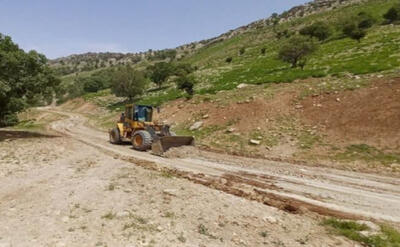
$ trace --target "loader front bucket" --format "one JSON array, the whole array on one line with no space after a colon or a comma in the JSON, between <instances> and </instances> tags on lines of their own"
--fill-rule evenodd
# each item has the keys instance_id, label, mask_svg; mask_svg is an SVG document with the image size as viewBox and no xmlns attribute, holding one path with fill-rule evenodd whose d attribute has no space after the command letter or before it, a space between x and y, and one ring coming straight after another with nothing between
<instances>
[{"instance_id":1,"label":"loader front bucket","mask_svg":"<svg viewBox=\"0 0 400 247\"><path fill-rule=\"evenodd\" d=\"M153 142L152 147L152 152L153 154L161 156L162 155L171 148L173 147L190 146L194 146L194 138L191 136L164 136L166 137L161 137L157 140Z\"/></svg>"}]
</instances>

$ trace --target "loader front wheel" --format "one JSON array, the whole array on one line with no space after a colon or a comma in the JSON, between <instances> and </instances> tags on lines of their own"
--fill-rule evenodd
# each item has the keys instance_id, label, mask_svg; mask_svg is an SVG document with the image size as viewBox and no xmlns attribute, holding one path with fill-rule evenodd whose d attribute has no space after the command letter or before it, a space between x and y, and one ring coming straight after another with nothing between
<instances>
[{"instance_id":1,"label":"loader front wheel","mask_svg":"<svg viewBox=\"0 0 400 247\"><path fill-rule=\"evenodd\" d=\"M147 131L142 130L135 132L132 138L132 142L133 146L134 149L140 151L145 151L150 149L153 141L151 134Z\"/></svg>"},{"instance_id":2,"label":"loader front wheel","mask_svg":"<svg viewBox=\"0 0 400 247\"><path fill-rule=\"evenodd\" d=\"M111 130L109 134L110 143L115 144L121 144L121 139L120 134L118 128L115 128Z\"/></svg>"}]
</instances>

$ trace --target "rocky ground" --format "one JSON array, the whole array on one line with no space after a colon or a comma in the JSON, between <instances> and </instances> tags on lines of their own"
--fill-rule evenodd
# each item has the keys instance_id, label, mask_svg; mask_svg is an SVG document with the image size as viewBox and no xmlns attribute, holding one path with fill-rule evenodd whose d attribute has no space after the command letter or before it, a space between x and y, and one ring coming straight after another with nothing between
<instances>
[{"instance_id":1,"label":"rocky ground","mask_svg":"<svg viewBox=\"0 0 400 247\"><path fill-rule=\"evenodd\" d=\"M354 246L351 242L342 238L329 235L320 224L320 217L291 214L263 204L238 197L178 178L166 172L151 171L122 160L71 138L57 134L32 134L0 130L0 153L0 221L0 246L305 246Z\"/></svg>"}]
</instances>

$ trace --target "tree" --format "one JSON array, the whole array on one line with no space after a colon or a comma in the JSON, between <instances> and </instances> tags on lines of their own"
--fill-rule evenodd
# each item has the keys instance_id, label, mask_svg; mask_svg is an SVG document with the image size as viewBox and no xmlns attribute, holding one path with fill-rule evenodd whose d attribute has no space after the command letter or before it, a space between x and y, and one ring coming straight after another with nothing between
<instances>
[{"instance_id":1,"label":"tree","mask_svg":"<svg viewBox=\"0 0 400 247\"><path fill-rule=\"evenodd\" d=\"M121 97L127 97L131 101L136 97L142 95L146 87L148 82L142 72L136 71L130 66L123 66L114 72L112 83L112 91L116 96Z\"/></svg>"},{"instance_id":2,"label":"tree","mask_svg":"<svg viewBox=\"0 0 400 247\"><path fill-rule=\"evenodd\" d=\"M35 51L26 52L18 47L9 36L0 35L0 127L14 124L18 122L17 113L23 110L27 107L45 103L51 103L57 87L61 81L55 76L55 72L47 65L47 60L45 56L40 54Z\"/></svg>"},{"instance_id":3,"label":"tree","mask_svg":"<svg viewBox=\"0 0 400 247\"><path fill-rule=\"evenodd\" d=\"M225 61L227 62L225 63L230 63L234 60L233 59L232 57L227 57Z\"/></svg>"},{"instance_id":4,"label":"tree","mask_svg":"<svg viewBox=\"0 0 400 247\"><path fill-rule=\"evenodd\" d=\"M176 82L177 84L177 88L186 92L188 96L187 98L189 98L193 97L194 93L194 89L193 89L196 82L194 77L192 76L182 76L178 78Z\"/></svg>"},{"instance_id":5,"label":"tree","mask_svg":"<svg viewBox=\"0 0 400 247\"><path fill-rule=\"evenodd\" d=\"M282 60L291 64L293 68L299 66L299 62L303 67L305 66L307 57L313 53L317 48L316 42L312 39L304 36L297 35L292 37L284 43L280 49L278 57Z\"/></svg>"},{"instance_id":6,"label":"tree","mask_svg":"<svg viewBox=\"0 0 400 247\"><path fill-rule=\"evenodd\" d=\"M191 73L195 71L196 69L191 64L187 63L178 63L180 64L176 64L173 69L173 74L177 76L183 76Z\"/></svg>"},{"instance_id":7,"label":"tree","mask_svg":"<svg viewBox=\"0 0 400 247\"><path fill-rule=\"evenodd\" d=\"M161 88L163 83L168 79L168 77L172 75L174 70L173 66L169 63L163 62L159 62L149 68L150 72L150 78L153 82L157 84L159 88Z\"/></svg>"},{"instance_id":8,"label":"tree","mask_svg":"<svg viewBox=\"0 0 400 247\"><path fill-rule=\"evenodd\" d=\"M262 47L260 51L262 55L265 55L266 53L266 49L264 46L263 49Z\"/></svg>"},{"instance_id":9,"label":"tree","mask_svg":"<svg viewBox=\"0 0 400 247\"><path fill-rule=\"evenodd\" d=\"M300 30L300 34L305 35L307 35L311 37L314 37L321 41L326 40L332 33L331 29L329 25L323 22L315 22L315 23L309 26L305 27Z\"/></svg>"}]
</instances>

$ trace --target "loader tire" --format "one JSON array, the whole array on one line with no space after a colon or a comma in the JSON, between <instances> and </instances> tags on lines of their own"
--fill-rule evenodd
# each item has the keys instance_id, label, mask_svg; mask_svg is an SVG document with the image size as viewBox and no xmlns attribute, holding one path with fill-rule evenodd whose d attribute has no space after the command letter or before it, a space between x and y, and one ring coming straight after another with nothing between
<instances>
[{"instance_id":1,"label":"loader tire","mask_svg":"<svg viewBox=\"0 0 400 247\"><path fill-rule=\"evenodd\" d=\"M152 145L153 139L151 135L148 131L141 130L136 132L135 132L132 138L132 142L133 146L134 149L140 151L145 151L150 149Z\"/></svg>"},{"instance_id":2,"label":"loader tire","mask_svg":"<svg viewBox=\"0 0 400 247\"><path fill-rule=\"evenodd\" d=\"M110 143L115 144L121 144L121 139L120 134L118 128L115 128L111 130L109 134L110 142Z\"/></svg>"}]
</instances>

